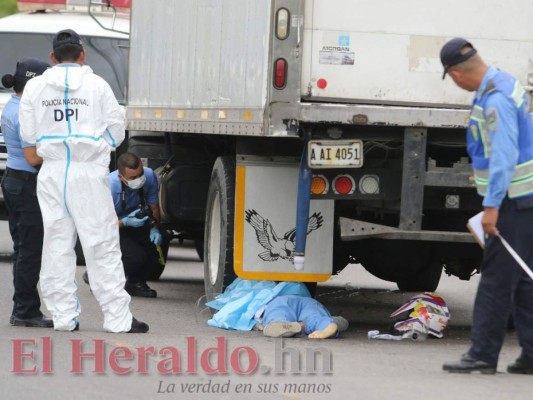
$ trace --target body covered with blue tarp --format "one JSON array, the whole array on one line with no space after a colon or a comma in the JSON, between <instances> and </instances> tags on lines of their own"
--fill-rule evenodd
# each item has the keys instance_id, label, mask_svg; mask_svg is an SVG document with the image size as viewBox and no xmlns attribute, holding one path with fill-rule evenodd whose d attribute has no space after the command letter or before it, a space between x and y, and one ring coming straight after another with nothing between
<instances>
[{"instance_id":1,"label":"body covered with blue tarp","mask_svg":"<svg viewBox=\"0 0 533 400\"><path fill-rule=\"evenodd\" d=\"M278 296L295 295L293 296L312 297L304 283L295 282L253 281L236 278L232 284L228 286L224 293L217 296L214 300L207 303L206 305L219 311L208 321L208 325L225 329L242 330L251 330L257 322L254 318L257 312L273 299Z\"/></svg>"}]
</instances>

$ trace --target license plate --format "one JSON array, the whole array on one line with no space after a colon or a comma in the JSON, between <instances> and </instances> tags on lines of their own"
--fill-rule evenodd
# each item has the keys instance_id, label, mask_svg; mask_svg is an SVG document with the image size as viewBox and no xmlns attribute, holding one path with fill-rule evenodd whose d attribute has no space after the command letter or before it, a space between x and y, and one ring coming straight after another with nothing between
<instances>
[{"instance_id":1,"label":"license plate","mask_svg":"<svg viewBox=\"0 0 533 400\"><path fill-rule=\"evenodd\" d=\"M361 140L354 140L350 141L310 141L308 149L308 164L310 168L337 168L341 167L350 168L358 168L363 166L363 144Z\"/></svg>"}]
</instances>

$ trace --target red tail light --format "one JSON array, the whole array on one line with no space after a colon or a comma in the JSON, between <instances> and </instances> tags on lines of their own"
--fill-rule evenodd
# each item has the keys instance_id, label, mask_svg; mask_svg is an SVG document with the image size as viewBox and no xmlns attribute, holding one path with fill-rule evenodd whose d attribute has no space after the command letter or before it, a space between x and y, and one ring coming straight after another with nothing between
<instances>
[{"instance_id":1,"label":"red tail light","mask_svg":"<svg viewBox=\"0 0 533 400\"><path fill-rule=\"evenodd\" d=\"M343 195L347 194L352 194L355 190L355 181L351 176L347 175L340 175L335 178L333 185L334 193Z\"/></svg>"},{"instance_id":2,"label":"red tail light","mask_svg":"<svg viewBox=\"0 0 533 400\"><path fill-rule=\"evenodd\" d=\"M275 61L274 66L274 87L277 89L283 89L286 85L287 66L287 62L285 59L281 58Z\"/></svg>"}]
</instances>

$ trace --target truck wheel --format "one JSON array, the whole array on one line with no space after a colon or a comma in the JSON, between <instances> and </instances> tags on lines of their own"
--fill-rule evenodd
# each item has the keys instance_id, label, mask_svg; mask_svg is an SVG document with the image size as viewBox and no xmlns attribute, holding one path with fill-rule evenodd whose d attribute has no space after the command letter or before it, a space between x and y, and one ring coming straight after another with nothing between
<instances>
[{"instance_id":1,"label":"truck wheel","mask_svg":"<svg viewBox=\"0 0 533 400\"><path fill-rule=\"evenodd\" d=\"M219 157L216 161L213 168L207 200L204 245L204 282L206 294L209 301L217 294L221 293L236 277L233 270L233 242L235 187L235 165L233 159L229 157Z\"/></svg>"},{"instance_id":2,"label":"truck wheel","mask_svg":"<svg viewBox=\"0 0 533 400\"><path fill-rule=\"evenodd\" d=\"M442 272L443 264L435 260L434 246L431 242L417 241L370 239L361 241L355 250L356 261L361 263L365 269L378 278L397 283L400 290L411 291L433 291L437 288Z\"/></svg>"},{"instance_id":3,"label":"truck wheel","mask_svg":"<svg viewBox=\"0 0 533 400\"><path fill-rule=\"evenodd\" d=\"M443 264L434 260L425 268L410 276L397 281L398 288L402 291L432 292L436 290L438 286L442 274Z\"/></svg>"}]
</instances>

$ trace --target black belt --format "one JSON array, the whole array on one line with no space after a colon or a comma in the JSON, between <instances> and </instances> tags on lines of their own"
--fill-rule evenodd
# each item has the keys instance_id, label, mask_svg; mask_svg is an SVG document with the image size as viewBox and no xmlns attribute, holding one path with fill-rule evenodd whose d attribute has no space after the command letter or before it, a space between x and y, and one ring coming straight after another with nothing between
<instances>
[{"instance_id":1,"label":"black belt","mask_svg":"<svg viewBox=\"0 0 533 400\"><path fill-rule=\"evenodd\" d=\"M31 180L35 180L37 176L37 174L26 171L14 169L7 167L9 168L6 168L5 176L8 176L17 179L30 181Z\"/></svg>"}]
</instances>

